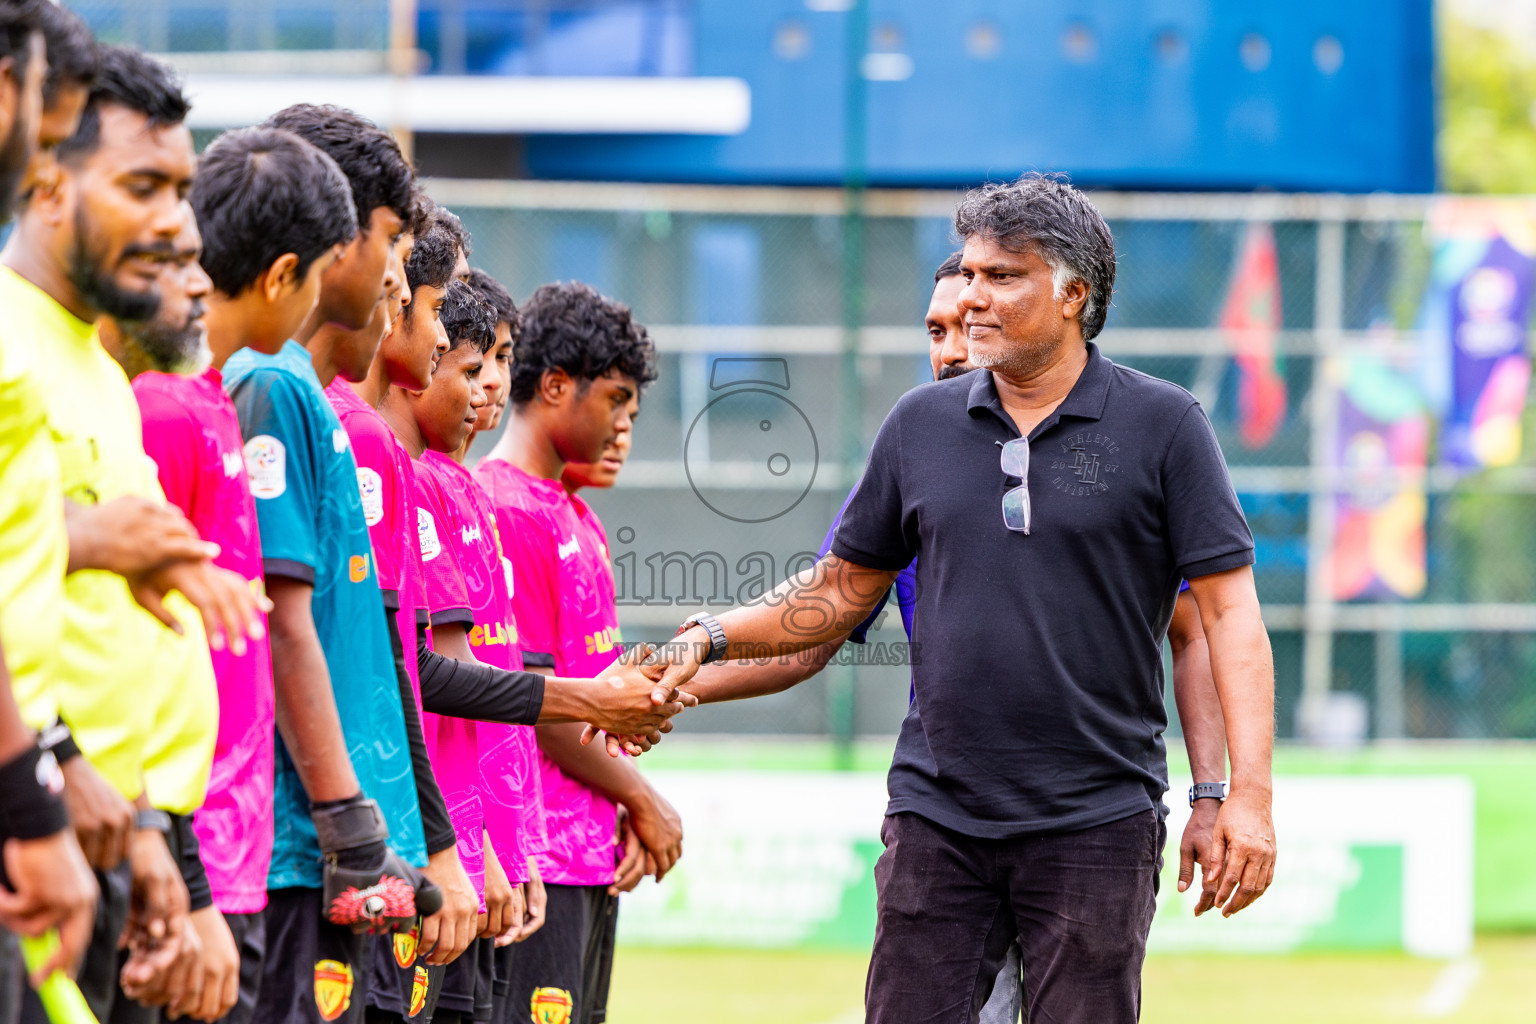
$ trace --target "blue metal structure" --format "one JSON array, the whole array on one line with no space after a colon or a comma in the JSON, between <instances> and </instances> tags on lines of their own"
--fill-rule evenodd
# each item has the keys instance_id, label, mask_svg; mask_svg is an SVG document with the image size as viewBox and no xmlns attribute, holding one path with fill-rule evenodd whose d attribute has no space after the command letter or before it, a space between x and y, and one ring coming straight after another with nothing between
<instances>
[{"instance_id":1,"label":"blue metal structure","mask_svg":"<svg viewBox=\"0 0 1536 1024\"><path fill-rule=\"evenodd\" d=\"M573 76L729 76L746 80L752 91L752 124L736 136L550 135L526 138L526 173L543 178L839 185L844 179L846 97L862 94L864 175L872 186L953 186L1036 168L1067 171L1079 183L1114 188L1424 192L1434 189L1432 0L1246 0L1065 0L1052 4L997 0L832 0L419 0L418 34L430 73ZM383 48L388 0L81 0L76 6L105 37L160 50ZM864 45L846 37L855 18L866 26ZM862 89L848 89L850 75L862 76Z\"/></svg>"},{"instance_id":2,"label":"blue metal structure","mask_svg":"<svg viewBox=\"0 0 1536 1024\"><path fill-rule=\"evenodd\" d=\"M1066 171L1083 184L1123 188L1431 191L1434 187L1432 14L1430 0L1260 0L1240 5L1204 0L1090 0L1053 4L966 0L868 0L869 45L859 70L866 77L867 181L878 186L956 186L1036 168ZM534 177L836 184L842 179L846 12L837 0L697 0L694 9L694 73L743 77L753 89L753 123L736 137L530 138L527 163Z\"/></svg>"}]
</instances>

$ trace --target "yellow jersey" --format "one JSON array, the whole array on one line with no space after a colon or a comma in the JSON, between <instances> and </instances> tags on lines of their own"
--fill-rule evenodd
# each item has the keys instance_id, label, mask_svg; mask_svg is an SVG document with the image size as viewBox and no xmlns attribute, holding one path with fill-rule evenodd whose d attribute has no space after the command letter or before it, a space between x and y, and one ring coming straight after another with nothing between
<instances>
[{"instance_id":1,"label":"yellow jersey","mask_svg":"<svg viewBox=\"0 0 1536 1024\"><path fill-rule=\"evenodd\" d=\"M41 378L35 373L37 338L23 325L13 329L0 320L0 645L23 720L38 730L52 723L58 711L53 685L64 628L64 585L68 548L58 464L47 422Z\"/></svg>"},{"instance_id":2,"label":"yellow jersey","mask_svg":"<svg viewBox=\"0 0 1536 1024\"><path fill-rule=\"evenodd\" d=\"M186 629L178 637L136 603L124 578L105 571L81 570L65 578L63 628L53 687L58 709L93 766L127 798L137 798L147 779L152 804L175 813L189 813L202 803L217 731L217 690L199 614L176 593L166 604ZM94 326L76 318L40 289L8 268L0 268L1 349L29 343L35 353L34 370L46 365L54 386L39 387L64 499L88 506L131 494L163 502L155 464L144 451L138 405L125 374L100 345Z\"/></svg>"}]
</instances>

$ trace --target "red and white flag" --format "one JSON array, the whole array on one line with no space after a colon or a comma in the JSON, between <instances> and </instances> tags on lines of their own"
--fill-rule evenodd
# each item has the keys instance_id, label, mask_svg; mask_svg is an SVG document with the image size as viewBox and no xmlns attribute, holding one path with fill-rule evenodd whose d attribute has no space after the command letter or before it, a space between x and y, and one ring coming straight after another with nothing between
<instances>
[{"instance_id":1,"label":"red and white flag","mask_svg":"<svg viewBox=\"0 0 1536 1024\"><path fill-rule=\"evenodd\" d=\"M1285 420L1288 392L1277 362L1276 341L1281 325L1281 298L1277 251L1272 225L1256 222L1250 223L1236 261L1228 293L1217 325L1227 334L1239 368L1239 426L1242 442L1253 450L1267 446Z\"/></svg>"}]
</instances>

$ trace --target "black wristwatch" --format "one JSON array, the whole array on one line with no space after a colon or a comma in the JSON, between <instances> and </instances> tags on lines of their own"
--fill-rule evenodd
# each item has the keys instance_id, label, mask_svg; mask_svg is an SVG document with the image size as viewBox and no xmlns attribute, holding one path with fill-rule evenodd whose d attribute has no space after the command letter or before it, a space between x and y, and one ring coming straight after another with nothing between
<instances>
[{"instance_id":1,"label":"black wristwatch","mask_svg":"<svg viewBox=\"0 0 1536 1024\"><path fill-rule=\"evenodd\" d=\"M700 661L701 665L724 658L728 644L727 638L722 626L714 616L700 613L685 620L676 633L680 635L696 625L705 627L710 639L710 648Z\"/></svg>"},{"instance_id":2,"label":"black wristwatch","mask_svg":"<svg viewBox=\"0 0 1536 1024\"><path fill-rule=\"evenodd\" d=\"M160 832L169 838L173 826L170 815L165 811L151 808L137 810L135 816L135 829L140 830L152 829Z\"/></svg>"},{"instance_id":3,"label":"black wristwatch","mask_svg":"<svg viewBox=\"0 0 1536 1024\"><path fill-rule=\"evenodd\" d=\"M1194 783L1189 789L1189 804L1192 809L1196 801L1200 799L1215 799L1219 801L1224 801L1228 795L1229 785L1227 781Z\"/></svg>"}]
</instances>

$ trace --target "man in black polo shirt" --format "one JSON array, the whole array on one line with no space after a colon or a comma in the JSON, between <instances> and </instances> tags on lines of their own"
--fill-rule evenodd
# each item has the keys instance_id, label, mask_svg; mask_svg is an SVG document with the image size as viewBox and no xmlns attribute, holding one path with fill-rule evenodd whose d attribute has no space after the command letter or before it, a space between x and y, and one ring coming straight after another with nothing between
<instances>
[{"instance_id":1,"label":"man in black polo shirt","mask_svg":"<svg viewBox=\"0 0 1536 1024\"><path fill-rule=\"evenodd\" d=\"M1010 941L1021 943L1028 1019L1101 1023L1135 1020L1164 834L1156 808L1167 788L1161 647L1182 577L1189 579L1206 632L1231 758L1231 792L1217 819L1218 904L1228 916L1258 897L1271 882L1275 847L1271 817L1272 663L1252 578L1253 545L1212 430L1197 402L1180 388L1111 363L1089 342L1103 326L1115 275L1114 239L1085 196L1056 179L1031 174L1012 184L975 189L960 205L955 226L964 240L962 305L975 373L919 387L902 398L885 421L827 558L751 605L696 620L658 656L668 686L683 683L706 661L794 652L831 640L862 620L900 571L919 555L913 700L891 766L884 852L876 868L880 916L867 986L867 1021L883 1024L973 1020Z\"/></svg>"}]
</instances>

